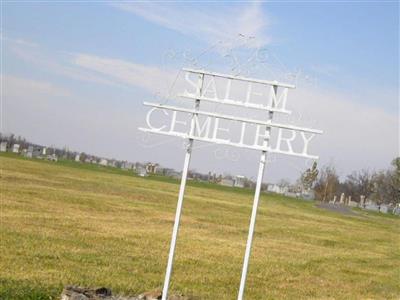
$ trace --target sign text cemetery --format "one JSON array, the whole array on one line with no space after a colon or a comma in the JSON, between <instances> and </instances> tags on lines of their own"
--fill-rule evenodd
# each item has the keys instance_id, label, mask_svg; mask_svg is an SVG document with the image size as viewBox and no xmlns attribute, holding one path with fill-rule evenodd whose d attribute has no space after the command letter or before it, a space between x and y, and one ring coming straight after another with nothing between
<instances>
[{"instance_id":1,"label":"sign text cemetery","mask_svg":"<svg viewBox=\"0 0 400 300\"><path fill-rule=\"evenodd\" d=\"M167 299L168 290L172 268L188 170L194 141L198 141L256 150L261 152L257 181L251 218L238 296L239 300L243 299L245 285L260 193L267 153L274 153L292 155L316 160L317 156L309 153L309 145L316 134L322 134L320 130L301 127L273 121L274 114L290 114L286 107L288 90L293 89L293 85L270 81L221 74L202 70L184 69L186 90L178 96L194 104L191 108L165 104L144 102L144 105L151 107L146 116L147 127L139 129L146 132L178 137L188 140L186 152L170 249L162 296L163 300ZM211 103L220 108L237 108L236 113L220 113L209 109ZM262 114L262 117L249 117L246 113L255 113Z\"/></svg>"}]
</instances>

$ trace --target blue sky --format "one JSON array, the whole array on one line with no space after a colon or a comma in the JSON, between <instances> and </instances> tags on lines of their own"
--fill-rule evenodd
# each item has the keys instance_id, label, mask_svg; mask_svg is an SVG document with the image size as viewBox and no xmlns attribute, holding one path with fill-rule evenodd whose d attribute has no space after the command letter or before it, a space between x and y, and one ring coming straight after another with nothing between
<instances>
[{"instance_id":1,"label":"blue sky","mask_svg":"<svg viewBox=\"0 0 400 300\"><path fill-rule=\"evenodd\" d=\"M342 79L337 78L331 83L347 89L350 85L345 80L351 78L365 84L373 82L377 86L395 87L397 83L398 47L398 3L367 2L342 4L334 3L264 3L262 9L268 19L265 32L271 39L270 47L281 57L288 66L304 68L309 72L313 72L313 66L340 69L346 76ZM61 3L51 5L47 3L11 3L5 5L5 14L4 27L6 36L25 38L55 51L94 53L100 56L116 57L146 64L158 63L166 49L175 48L190 49L199 51L208 45L188 36L139 17L135 17L131 13L117 10L106 4L79 3L74 5ZM201 5L203 10L225 9L228 4L207 3ZM184 5L197 10L198 4ZM181 4L169 4L179 10ZM238 7L244 4L234 4Z\"/></svg>"},{"instance_id":2,"label":"blue sky","mask_svg":"<svg viewBox=\"0 0 400 300\"><path fill-rule=\"evenodd\" d=\"M268 61L267 68L256 75L271 79L272 74L297 73L300 79L295 96L298 106L308 112L328 133L316 147L324 164L333 160L343 174L361 168L382 168L388 165L391 158L398 154L398 71L399 2L378 2L330 2L208 3L137 3L133 2L93 3L7 2L3 4L3 67L5 91L3 109L3 131L21 134L36 142L69 146L74 149L129 160L163 160L173 167L180 169L181 157L173 151L173 144L162 149L142 149L138 146L136 126L143 122L141 101L151 98L158 89L157 84L148 84L167 71L172 72L182 66L183 58L173 59L167 55L173 51L178 56L185 51L195 56L223 40L232 51L243 51L245 56L256 48L266 49ZM201 171L212 168L238 173L243 167L240 163L228 164L223 160L204 165L200 158L197 162ZM272 167L271 178L296 177L303 164L294 160L295 170L284 161L285 169ZM208 54L211 62L208 66L217 70L226 68L227 61L218 49ZM243 48L237 46L238 34L256 37L256 43ZM371 145L371 139L375 145L360 158L357 151ZM123 151L102 141L105 134L111 143L119 145ZM137 78L132 74L142 71L150 77ZM354 136L365 136L362 142L353 140ZM347 149L334 146L344 142ZM368 140L368 131L375 135ZM371 127L378 119L381 124ZM22 86L28 86L24 95ZM305 104L314 106L311 111Z\"/></svg>"}]
</instances>

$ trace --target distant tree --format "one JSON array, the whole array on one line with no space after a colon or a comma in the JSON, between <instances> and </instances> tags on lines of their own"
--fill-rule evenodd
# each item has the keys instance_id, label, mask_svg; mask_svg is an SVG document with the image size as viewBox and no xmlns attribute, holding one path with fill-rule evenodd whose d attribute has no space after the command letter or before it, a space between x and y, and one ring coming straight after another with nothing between
<instances>
[{"instance_id":1,"label":"distant tree","mask_svg":"<svg viewBox=\"0 0 400 300\"><path fill-rule=\"evenodd\" d=\"M369 197L374 193L375 187L374 182L374 178L375 174L365 169L360 171L353 173L347 176L345 183L347 195L350 195L355 201L359 201L361 194L367 198L371 198Z\"/></svg>"},{"instance_id":2,"label":"distant tree","mask_svg":"<svg viewBox=\"0 0 400 300\"><path fill-rule=\"evenodd\" d=\"M396 157L398 158L393 159L391 164L393 164L391 165L395 168L395 172L396 171L398 176L400 176L400 157Z\"/></svg>"},{"instance_id":3,"label":"distant tree","mask_svg":"<svg viewBox=\"0 0 400 300\"><path fill-rule=\"evenodd\" d=\"M373 175L372 181L373 185L373 192L370 197L379 204L386 203L388 204L391 203L395 204L400 203L400 158L398 157L393 160L391 164L392 168L385 171L381 171Z\"/></svg>"},{"instance_id":4,"label":"distant tree","mask_svg":"<svg viewBox=\"0 0 400 300\"><path fill-rule=\"evenodd\" d=\"M261 191L267 191L268 188L268 184L266 183L262 183L261 186Z\"/></svg>"},{"instance_id":5,"label":"distant tree","mask_svg":"<svg viewBox=\"0 0 400 300\"><path fill-rule=\"evenodd\" d=\"M82 152L80 155L80 161L83 162L85 161L88 156L86 153Z\"/></svg>"},{"instance_id":6,"label":"distant tree","mask_svg":"<svg viewBox=\"0 0 400 300\"><path fill-rule=\"evenodd\" d=\"M243 186L246 188L251 188L251 181L246 178L243 183Z\"/></svg>"},{"instance_id":7,"label":"distant tree","mask_svg":"<svg viewBox=\"0 0 400 300\"><path fill-rule=\"evenodd\" d=\"M392 164L393 169L387 171L387 195L390 201L397 204L400 203L400 157L396 157L398 158L393 159Z\"/></svg>"},{"instance_id":8,"label":"distant tree","mask_svg":"<svg viewBox=\"0 0 400 300\"><path fill-rule=\"evenodd\" d=\"M10 134L8 138L8 140L11 145L15 143L16 142L15 135L14 134Z\"/></svg>"},{"instance_id":9,"label":"distant tree","mask_svg":"<svg viewBox=\"0 0 400 300\"><path fill-rule=\"evenodd\" d=\"M385 171L382 171L375 174L374 175L372 180L373 184L373 192L370 197L374 201L379 204L392 202L391 199L392 198L391 194L391 190L392 172L389 170Z\"/></svg>"},{"instance_id":10,"label":"distant tree","mask_svg":"<svg viewBox=\"0 0 400 300\"><path fill-rule=\"evenodd\" d=\"M317 163L315 160L311 168L309 168L301 174L300 179L300 183L304 190L310 190L312 187L318 176L319 171L318 171L317 167Z\"/></svg>"},{"instance_id":11,"label":"distant tree","mask_svg":"<svg viewBox=\"0 0 400 300\"><path fill-rule=\"evenodd\" d=\"M28 148L29 144L29 143L25 138L21 137L19 137L19 139L18 143L19 143L21 148L23 149Z\"/></svg>"},{"instance_id":12,"label":"distant tree","mask_svg":"<svg viewBox=\"0 0 400 300\"><path fill-rule=\"evenodd\" d=\"M336 169L332 166L326 166L321 169L320 175L315 184L314 188L315 198L320 201L326 202L332 199L336 193L339 187L339 178L336 172Z\"/></svg>"}]
</instances>

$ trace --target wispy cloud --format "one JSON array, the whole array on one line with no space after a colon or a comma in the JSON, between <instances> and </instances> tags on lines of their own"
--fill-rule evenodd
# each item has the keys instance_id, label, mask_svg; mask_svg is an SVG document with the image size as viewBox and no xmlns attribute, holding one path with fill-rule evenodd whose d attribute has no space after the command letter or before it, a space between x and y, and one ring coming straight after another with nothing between
<instances>
[{"instance_id":1,"label":"wispy cloud","mask_svg":"<svg viewBox=\"0 0 400 300\"><path fill-rule=\"evenodd\" d=\"M223 42L228 46L235 47L243 45L243 38L246 38L246 46L251 47L258 47L268 44L270 40L266 33L266 29L268 24L267 17L263 11L261 3L239 4L222 8L216 4L212 4L216 7L210 6L206 7L196 6L194 9L191 4L183 5L176 5L169 3L113 3L112 6L134 14L154 23L167 28L212 44L219 42Z\"/></svg>"},{"instance_id":2,"label":"wispy cloud","mask_svg":"<svg viewBox=\"0 0 400 300\"><path fill-rule=\"evenodd\" d=\"M4 45L6 50L8 50L20 60L33 65L37 67L41 70L47 71L54 74L64 76L71 79L88 82L110 85L116 85L115 82L108 80L81 68L77 68L72 62L74 55L60 51L58 52L50 52L40 45L27 40L7 38Z\"/></svg>"},{"instance_id":3,"label":"wispy cloud","mask_svg":"<svg viewBox=\"0 0 400 300\"><path fill-rule=\"evenodd\" d=\"M174 80L178 70L165 70L155 66L140 64L116 58L102 57L91 54L79 53L49 52L43 47L37 44L18 39L7 39L7 48L22 61L35 66L41 70L60 76L78 81L94 83L114 87L135 87L143 89L153 94L168 90L168 88Z\"/></svg>"},{"instance_id":4,"label":"wispy cloud","mask_svg":"<svg viewBox=\"0 0 400 300\"><path fill-rule=\"evenodd\" d=\"M174 72L168 72L154 66L139 64L119 59L103 57L87 54L76 54L72 60L74 65L89 71L94 71L98 74L105 77L110 80L119 84L134 86L145 89L149 92L153 93L162 88L166 90L173 80L174 76Z\"/></svg>"},{"instance_id":5,"label":"wispy cloud","mask_svg":"<svg viewBox=\"0 0 400 300\"><path fill-rule=\"evenodd\" d=\"M16 76L12 76L8 75L3 77L4 89L4 94L6 98L9 97L19 96L26 97L34 95L43 96L60 97L64 97L72 95L68 90L63 87L59 86L47 81L38 80L34 80L27 78Z\"/></svg>"}]
</instances>

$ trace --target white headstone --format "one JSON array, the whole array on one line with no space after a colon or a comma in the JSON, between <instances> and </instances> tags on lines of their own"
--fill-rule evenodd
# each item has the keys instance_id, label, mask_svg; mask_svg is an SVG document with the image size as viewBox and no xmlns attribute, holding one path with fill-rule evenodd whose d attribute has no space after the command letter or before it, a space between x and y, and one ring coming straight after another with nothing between
<instances>
[{"instance_id":1,"label":"white headstone","mask_svg":"<svg viewBox=\"0 0 400 300\"><path fill-rule=\"evenodd\" d=\"M108 165L108 161L107 160L102 158L101 160L100 158L99 164L103 166L107 166Z\"/></svg>"},{"instance_id":2,"label":"white headstone","mask_svg":"<svg viewBox=\"0 0 400 300\"><path fill-rule=\"evenodd\" d=\"M234 182L234 186L237 187L243 188L244 187L245 177L246 176L238 175L237 175Z\"/></svg>"},{"instance_id":3,"label":"white headstone","mask_svg":"<svg viewBox=\"0 0 400 300\"><path fill-rule=\"evenodd\" d=\"M20 145L18 144L14 144L12 150L13 153L19 153L19 149Z\"/></svg>"},{"instance_id":4,"label":"white headstone","mask_svg":"<svg viewBox=\"0 0 400 300\"><path fill-rule=\"evenodd\" d=\"M360 195L360 203L361 207L364 207L365 205L365 196L364 195Z\"/></svg>"},{"instance_id":5,"label":"white headstone","mask_svg":"<svg viewBox=\"0 0 400 300\"><path fill-rule=\"evenodd\" d=\"M7 143L8 142L4 141L0 143L0 152L6 152L7 150Z\"/></svg>"},{"instance_id":6,"label":"white headstone","mask_svg":"<svg viewBox=\"0 0 400 300\"><path fill-rule=\"evenodd\" d=\"M380 212L384 213L388 213L389 211L389 206L384 204L381 204L379 208Z\"/></svg>"},{"instance_id":7,"label":"white headstone","mask_svg":"<svg viewBox=\"0 0 400 300\"><path fill-rule=\"evenodd\" d=\"M343 192L340 197L340 204L344 204L345 199L345 195Z\"/></svg>"}]
</instances>

